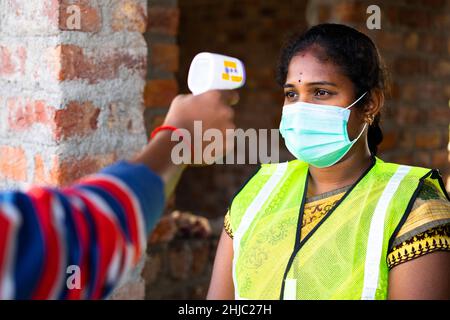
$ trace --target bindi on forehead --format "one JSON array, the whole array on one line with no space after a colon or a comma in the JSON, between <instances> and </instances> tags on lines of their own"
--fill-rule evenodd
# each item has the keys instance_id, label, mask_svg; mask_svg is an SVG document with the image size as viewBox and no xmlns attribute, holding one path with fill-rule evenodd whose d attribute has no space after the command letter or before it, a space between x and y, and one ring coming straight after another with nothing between
<instances>
[{"instance_id":1,"label":"bindi on forehead","mask_svg":"<svg viewBox=\"0 0 450 320\"><path fill-rule=\"evenodd\" d=\"M300 73L298 82L301 83L302 79L301 78L303 73L301 71Z\"/></svg>"}]
</instances>

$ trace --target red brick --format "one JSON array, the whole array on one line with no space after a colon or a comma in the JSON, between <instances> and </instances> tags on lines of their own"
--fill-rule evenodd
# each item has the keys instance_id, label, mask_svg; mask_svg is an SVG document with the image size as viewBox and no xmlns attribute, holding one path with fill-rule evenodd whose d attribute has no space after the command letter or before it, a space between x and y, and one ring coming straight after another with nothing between
<instances>
[{"instance_id":1,"label":"red brick","mask_svg":"<svg viewBox=\"0 0 450 320\"><path fill-rule=\"evenodd\" d=\"M400 107L395 108L395 117L396 123L401 124L399 125L408 124L416 124L420 122L422 118L421 119L421 115L420 110L411 106L404 107L402 106Z\"/></svg>"},{"instance_id":2,"label":"red brick","mask_svg":"<svg viewBox=\"0 0 450 320\"><path fill-rule=\"evenodd\" d=\"M143 277L145 281L147 286L152 285L160 276L162 272L162 268L164 268L163 263L163 259L161 253L152 253L151 255L147 257L147 259L146 263L142 272L142 277Z\"/></svg>"},{"instance_id":3,"label":"red brick","mask_svg":"<svg viewBox=\"0 0 450 320\"><path fill-rule=\"evenodd\" d=\"M192 262L193 260L192 269L192 275L195 276L199 276L203 274L208 264L209 260L209 243L207 242L203 241L198 243L192 247Z\"/></svg>"},{"instance_id":4,"label":"red brick","mask_svg":"<svg viewBox=\"0 0 450 320\"><path fill-rule=\"evenodd\" d=\"M1 46L0 47L0 76L13 74L15 71L15 67L12 61L12 56L11 52L7 47Z\"/></svg>"},{"instance_id":5,"label":"red brick","mask_svg":"<svg viewBox=\"0 0 450 320\"><path fill-rule=\"evenodd\" d=\"M17 50L17 56L19 60L19 70L23 76L25 73L26 68L25 65L27 57L27 52L25 48L23 47L19 47Z\"/></svg>"},{"instance_id":6,"label":"red brick","mask_svg":"<svg viewBox=\"0 0 450 320\"><path fill-rule=\"evenodd\" d=\"M383 132L383 140L379 146L380 153L381 152L383 152L394 149L397 145L398 141L398 132L394 131L386 131L388 132Z\"/></svg>"},{"instance_id":7,"label":"red brick","mask_svg":"<svg viewBox=\"0 0 450 320\"><path fill-rule=\"evenodd\" d=\"M56 109L52 106L47 105L46 101L40 100L36 100L21 98L8 98L7 105L9 114L8 118L9 126L12 130L23 131L28 129L35 124L45 124L51 128L55 139L58 140L75 136L84 136L96 130L97 126L97 121L100 110L90 102L83 102L71 101L62 109Z\"/></svg>"},{"instance_id":8,"label":"red brick","mask_svg":"<svg viewBox=\"0 0 450 320\"><path fill-rule=\"evenodd\" d=\"M416 147L426 149L433 149L437 148L441 146L441 132L436 130L432 130L426 131L422 130L424 131L418 132L416 134L415 143Z\"/></svg>"},{"instance_id":9,"label":"red brick","mask_svg":"<svg viewBox=\"0 0 450 320\"><path fill-rule=\"evenodd\" d=\"M27 164L26 155L23 149L19 147L4 146L0 146L0 177L8 179L15 181L27 181Z\"/></svg>"},{"instance_id":10,"label":"red brick","mask_svg":"<svg viewBox=\"0 0 450 320\"><path fill-rule=\"evenodd\" d=\"M384 20L385 21L390 25L393 26L397 25L399 15L401 15L401 9L394 6L391 6L386 9L382 11L382 24Z\"/></svg>"},{"instance_id":11,"label":"red brick","mask_svg":"<svg viewBox=\"0 0 450 320\"><path fill-rule=\"evenodd\" d=\"M205 283L198 285L195 286L190 290L189 295L189 299L198 300L204 300L206 299L209 286L209 285L208 281L204 281Z\"/></svg>"},{"instance_id":12,"label":"red brick","mask_svg":"<svg viewBox=\"0 0 450 320\"><path fill-rule=\"evenodd\" d=\"M104 80L110 80L118 77L118 72L120 67L124 67L128 69L137 71L144 77L146 70L146 56L136 56L126 52L116 50L111 52L99 51L94 52L89 55L85 54L83 48L72 45L61 45L53 49L53 57L50 58L51 61L57 61L56 66L61 65L56 71L57 79L61 81L81 79L87 79L91 85ZM51 64L50 68L54 67Z\"/></svg>"},{"instance_id":13,"label":"red brick","mask_svg":"<svg viewBox=\"0 0 450 320\"><path fill-rule=\"evenodd\" d=\"M426 7L433 7L437 9L439 9L445 6L445 4L446 0L421 0L422 5Z\"/></svg>"},{"instance_id":14,"label":"red brick","mask_svg":"<svg viewBox=\"0 0 450 320\"><path fill-rule=\"evenodd\" d=\"M114 154L98 155L90 155L80 159L72 159L74 158L65 159L55 156L52 157L50 162L47 166L42 159L42 155L35 155L35 169L34 182L38 184L43 184L60 185L65 186L87 175L98 172L101 169L117 160L117 156Z\"/></svg>"},{"instance_id":15,"label":"red brick","mask_svg":"<svg viewBox=\"0 0 450 320\"><path fill-rule=\"evenodd\" d=\"M401 130L398 135L397 146L396 144L395 148L404 149L409 149L414 148L415 144L415 140L414 131L405 129L406 130Z\"/></svg>"},{"instance_id":16,"label":"red brick","mask_svg":"<svg viewBox=\"0 0 450 320\"><path fill-rule=\"evenodd\" d=\"M435 71L434 74L445 77L450 77L450 59L448 60L442 60L438 61L435 67Z\"/></svg>"},{"instance_id":17,"label":"red brick","mask_svg":"<svg viewBox=\"0 0 450 320\"><path fill-rule=\"evenodd\" d=\"M160 126L164 123L165 117L164 115L158 115L151 117L150 122L150 131L154 129L159 126Z\"/></svg>"},{"instance_id":18,"label":"red brick","mask_svg":"<svg viewBox=\"0 0 450 320\"><path fill-rule=\"evenodd\" d=\"M113 12L112 19L112 27L114 31L128 31L132 32L134 31L144 33L146 29L147 21L146 13L144 8L138 3L132 0L121 0L115 7Z\"/></svg>"},{"instance_id":19,"label":"red brick","mask_svg":"<svg viewBox=\"0 0 450 320\"><path fill-rule=\"evenodd\" d=\"M171 276L176 280L186 280L190 276L192 259L192 253L190 247L185 243L178 243L171 248L168 255L169 261L169 268L171 272Z\"/></svg>"},{"instance_id":20,"label":"red brick","mask_svg":"<svg viewBox=\"0 0 450 320\"><path fill-rule=\"evenodd\" d=\"M405 42L405 48L409 50L415 50L418 48L419 40L419 36L416 32L412 32L406 36L405 39L404 44ZM394 44L393 48L395 48L398 44L399 43L395 44Z\"/></svg>"},{"instance_id":21,"label":"red brick","mask_svg":"<svg viewBox=\"0 0 450 320\"><path fill-rule=\"evenodd\" d=\"M439 30L448 30L450 27L450 15L444 9L444 11L438 14L433 15L433 23L436 29Z\"/></svg>"},{"instance_id":22,"label":"red brick","mask_svg":"<svg viewBox=\"0 0 450 320\"><path fill-rule=\"evenodd\" d=\"M318 10L318 21L320 22L324 22L329 21L329 20L331 17L331 11L332 11L329 5L320 4Z\"/></svg>"},{"instance_id":23,"label":"red brick","mask_svg":"<svg viewBox=\"0 0 450 320\"><path fill-rule=\"evenodd\" d=\"M445 54L447 50L446 45L446 39L447 38L429 34L426 34L421 36L420 43L420 51L434 54L438 54L440 53Z\"/></svg>"},{"instance_id":24,"label":"red brick","mask_svg":"<svg viewBox=\"0 0 450 320\"><path fill-rule=\"evenodd\" d=\"M425 58L414 56L401 56L403 57L398 57L394 63L394 71L399 75L403 76L407 76L420 75L427 74L429 69L428 62Z\"/></svg>"},{"instance_id":25,"label":"red brick","mask_svg":"<svg viewBox=\"0 0 450 320\"><path fill-rule=\"evenodd\" d=\"M412 29L427 29L431 27L433 23L433 20L430 15L426 11L421 9L408 6L409 7L403 7L398 17L397 24L395 25L406 27Z\"/></svg>"},{"instance_id":26,"label":"red brick","mask_svg":"<svg viewBox=\"0 0 450 320\"><path fill-rule=\"evenodd\" d=\"M447 101L446 96L445 89L444 84L445 86L445 83L441 83L425 82L425 81L421 84L420 88L420 92L418 94L418 99L425 101L429 105L432 103L437 105L441 105Z\"/></svg>"},{"instance_id":27,"label":"red brick","mask_svg":"<svg viewBox=\"0 0 450 320\"><path fill-rule=\"evenodd\" d=\"M177 34L179 25L180 12L179 8L175 7L150 6L148 10L148 24L147 31L157 33L169 35L174 36Z\"/></svg>"},{"instance_id":28,"label":"red brick","mask_svg":"<svg viewBox=\"0 0 450 320\"><path fill-rule=\"evenodd\" d=\"M414 159L413 154L409 152L404 151L400 154L396 155L392 158L392 162L407 165L417 165L414 161Z\"/></svg>"},{"instance_id":29,"label":"red brick","mask_svg":"<svg viewBox=\"0 0 450 320\"><path fill-rule=\"evenodd\" d=\"M8 110L8 118L9 128L16 131L21 131L29 129L32 125L40 123L43 124L51 125L54 112L54 107L48 106L46 101L42 100L34 100L27 98L16 97L12 98L8 98L6 102Z\"/></svg>"},{"instance_id":30,"label":"red brick","mask_svg":"<svg viewBox=\"0 0 450 320\"><path fill-rule=\"evenodd\" d=\"M27 50L23 47L13 47L7 48L9 47L0 46L0 76L4 75L6 76L15 74L24 75L26 70Z\"/></svg>"},{"instance_id":31,"label":"red brick","mask_svg":"<svg viewBox=\"0 0 450 320\"><path fill-rule=\"evenodd\" d=\"M445 168L450 163L450 159L448 150L437 150L432 153L432 157L431 161L433 168Z\"/></svg>"},{"instance_id":32,"label":"red brick","mask_svg":"<svg viewBox=\"0 0 450 320\"><path fill-rule=\"evenodd\" d=\"M151 65L157 69L172 72L178 71L179 65L179 49L178 45L174 44L153 44L151 47L150 57L150 61Z\"/></svg>"},{"instance_id":33,"label":"red brick","mask_svg":"<svg viewBox=\"0 0 450 320\"><path fill-rule=\"evenodd\" d=\"M173 79L169 80L153 80L147 81L144 93L144 99L146 107L160 107L169 106L172 101L177 95L179 90L177 81Z\"/></svg>"},{"instance_id":34,"label":"red brick","mask_svg":"<svg viewBox=\"0 0 450 320\"><path fill-rule=\"evenodd\" d=\"M400 99L404 101L405 102L415 102L418 98L418 97L420 90L420 84L413 82L407 82L409 83L404 83L399 87L400 89Z\"/></svg>"},{"instance_id":35,"label":"red brick","mask_svg":"<svg viewBox=\"0 0 450 320\"><path fill-rule=\"evenodd\" d=\"M41 155L37 154L34 158L34 176L33 181L35 184L42 185L56 184L56 181L53 181L52 178L48 173L43 159Z\"/></svg>"},{"instance_id":36,"label":"red brick","mask_svg":"<svg viewBox=\"0 0 450 320\"><path fill-rule=\"evenodd\" d=\"M97 129L97 122L100 110L94 106L91 102L80 103L76 101L72 101L67 105L65 109L57 110L55 113L54 124L55 136L57 140L65 137L78 136L82 136L92 132Z\"/></svg>"},{"instance_id":37,"label":"red brick","mask_svg":"<svg viewBox=\"0 0 450 320\"><path fill-rule=\"evenodd\" d=\"M334 5L332 10L336 19L342 23L362 23L366 21L367 17L366 10L368 6L361 3L351 2L341 2L341 3Z\"/></svg>"},{"instance_id":38,"label":"red brick","mask_svg":"<svg viewBox=\"0 0 450 320\"><path fill-rule=\"evenodd\" d=\"M60 30L66 30L88 32L97 32L101 30L102 23L101 14L98 8L90 6L86 1L77 1L63 0L60 7L59 24ZM82 27L78 30L73 30L68 27L68 23L69 19L73 14L71 10L68 11L68 9L71 5L75 5L79 7L80 11L80 27Z\"/></svg>"},{"instance_id":39,"label":"red brick","mask_svg":"<svg viewBox=\"0 0 450 320\"><path fill-rule=\"evenodd\" d=\"M431 162L431 152L417 151L416 151L414 155L414 165L418 166L427 167L432 167Z\"/></svg>"},{"instance_id":40,"label":"red brick","mask_svg":"<svg viewBox=\"0 0 450 320\"><path fill-rule=\"evenodd\" d=\"M404 38L400 33L386 32L376 34L378 35L376 41L380 49L385 50L391 50L397 48L398 44L402 42Z\"/></svg>"},{"instance_id":41,"label":"red brick","mask_svg":"<svg viewBox=\"0 0 450 320\"><path fill-rule=\"evenodd\" d=\"M396 82L392 82L391 84L390 91L388 97L388 98L393 100L397 100L401 97L400 96L402 90L400 85Z\"/></svg>"},{"instance_id":42,"label":"red brick","mask_svg":"<svg viewBox=\"0 0 450 320\"><path fill-rule=\"evenodd\" d=\"M83 49L77 46L73 45L60 45L55 48L54 52L55 56L55 60L60 63L60 67L58 75L58 79L63 81L66 80L73 80L79 78L90 78L91 68L91 62L87 60L84 56Z\"/></svg>"},{"instance_id":43,"label":"red brick","mask_svg":"<svg viewBox=\"0 0 450 320\"><path fill-rule=\"evenodd\" d=\"M42 1L42 5L43 15L47 17L49 21L51 21L53 25L57 25L59 14L59 10L60 0L44 0Z\"/></svg>"},{"instance_id":44,"label":"red brick","mask_svg":"<svg viewBox=\"0 0 450 320\"><path fill-rule=\"evenodd\" d=\"M115 101L108 105L108 110L109 114L106 123L107 127L112 131L119 132L135 133L140 131L142 124L138 119L135 119L132 115L125 111L127 107L122 101Z\"/></svg>"}]
</instances>

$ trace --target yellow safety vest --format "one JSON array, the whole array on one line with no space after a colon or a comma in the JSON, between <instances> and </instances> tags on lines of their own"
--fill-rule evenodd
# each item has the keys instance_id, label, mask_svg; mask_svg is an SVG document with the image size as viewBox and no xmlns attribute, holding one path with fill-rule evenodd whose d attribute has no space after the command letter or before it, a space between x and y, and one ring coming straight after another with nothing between
<instances>
[{"instance_id":1,"label":"yellow safety vest","mask_svg":"<svg viewBox=\"0 0 450 320\"><path fill-rule=\"evenodd\" d=\"M233 279L236 299L386 299L388 288L388 268L386 259L389 247L408 215L424 181L428 180L447 196L439 171L384 162L375 157L371 166L307 236L301 242L301 224L307 189L308 165L298 160L284 163L262 165L260 169L235 197L230 208L230 221L234 234Z\"/></svg>"}]
</instances>

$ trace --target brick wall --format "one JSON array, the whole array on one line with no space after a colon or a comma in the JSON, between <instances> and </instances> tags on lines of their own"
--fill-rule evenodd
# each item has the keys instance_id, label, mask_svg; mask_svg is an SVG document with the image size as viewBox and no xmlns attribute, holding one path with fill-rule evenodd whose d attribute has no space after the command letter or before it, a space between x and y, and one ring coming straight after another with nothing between
<instances>
[{"instance_id":1,"label":"brick wall","mask_svg":"<svg viewBox=\"0 0 450 320\"><path fill-rule=\"evenodd\" d=\"M1 0L0 55L0 147L1 152L0 169L0 187L12 187L32 183L66 184L86 174L94 172L100 168L141 148L146 142L142 113L142 94L147 56L146 45L141 33L145 30L146 12L145 1L23 1ZM81 30L68 30L65 23L67 18L66 7L77 3L81 9Z\"/></svg>"},{"instance_id":2,"label":"brick wall","mask_svg":"<svg viewBox=\"0 0 450 320\"><path fill-rule=\"evenodd\" d=\"M179 48L177 42L177 38L179 22L179 9L176 0L150 0L148 3L148 26L145 35L148 45L149 62L144 96L145 102L145 121L147 130L149 133L152 129L161 124L172 100L178 93L179 89L175 74L178 70L179 66Z\"/></svg>"},{"instance_id":3,"label":"brick wall","mask_svg":"<svg viewBox=\"0 0 450 320\"><path fill-rule=\"evenodd\" d=\"M143 116L143 93L147 60L147 47L142 33L146 30L146 0L54 0L32 1L0 0L0 188L23 186L30 183L60 185L67 184L84 175L94 172L116 160L130 156L147 142ZM126 289L136 297L144 297L144 284L137 271L130 279L130 283ZM77 5L81 14L81 29L73 30L66 21L72 16L67 9L73 4Z\"/></svg>"}]
</instances>

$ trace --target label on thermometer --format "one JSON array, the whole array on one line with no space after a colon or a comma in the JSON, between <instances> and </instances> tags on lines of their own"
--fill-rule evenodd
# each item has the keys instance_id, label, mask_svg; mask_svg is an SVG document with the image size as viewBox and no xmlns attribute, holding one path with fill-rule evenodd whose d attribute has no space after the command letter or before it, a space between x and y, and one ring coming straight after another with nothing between
<instances>
[{"instance_id":1,"label":"label on thermometer","mask_svg":"<svg viewBox=\"0 0 450 320\"><path fill-rule=\"evenodd\" d=\"M245 83L245 68L243 63L239 59L218 54L204 52L195 56L191 64L188 77L188 86L192 93L196 95L212 90L232 90L242 87Z\"/></svg>"}]
</instances>

